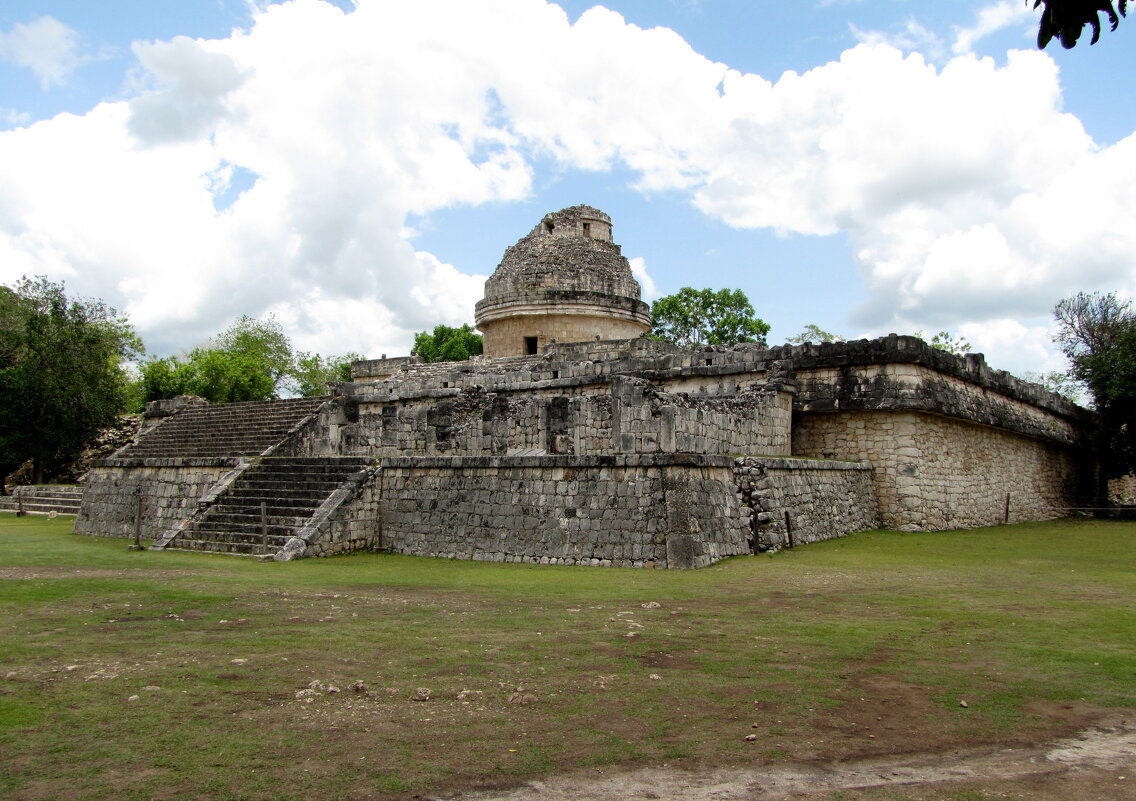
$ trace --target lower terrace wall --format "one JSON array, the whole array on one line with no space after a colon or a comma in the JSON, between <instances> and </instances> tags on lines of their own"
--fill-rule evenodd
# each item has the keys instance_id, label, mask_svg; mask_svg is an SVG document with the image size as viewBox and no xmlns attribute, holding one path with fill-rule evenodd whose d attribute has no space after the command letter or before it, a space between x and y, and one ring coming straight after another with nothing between
<instances>
[{"instance_id":1,"label":"lower terrace wall","mask_svg":"<svg viewBox=\"0 0 1136 801\"><path fill-rule=\"evenodd\" d=\"M754 550L764 551L841 537L853 532L879 528L879 515L870 465L865 463L766 457L744 457L736 460L735 477L741 503L750 510Z\"/></svg>"},{"instance_id":2,"label":"lower terrace wall","mask_svg":"<svg viewBox=\"0 0 1136 801\"><path fill-rule=\"evenodd\" d=\"M1076 451L1051 442L992 427L927 413L858 411L849 413L801 413L794 428L793 456L867 461L872 464L882 526L903 531L927 531L969 528L1011 522L1061 518L1076 502L1080 474Z\"/></svg>"},{"instance_id":3,"label":"lower terrace wall","mask_svg":"<svg viewBox=\"0 0 1136 801\"><path fill-rule=\"evenodd\" d=\"M669 568L700 568L727 556L749 553L749 521L737 499L730 458L686 454L581 457L454 457L394 458L384 460L381 474L382 520L380 547L396 552L435 557L552 564Z\"/></svg>"},{"instance_id":4,"label":"lower terrace wall","mask_svg":"<svg viewBox=\"0 0 1136 801\"><path fill-rule=\"evenodd\" d=\"M242 462L238 457L219 458L188 458L106 459L96 463L88 473L81 507L75 522L74 533L96 536L119 537L133 536L139 500L142 496L142 523L144 535L150 537L155 532L163 532L194 513L197 500Z\"/></svg>"}]
</instances>

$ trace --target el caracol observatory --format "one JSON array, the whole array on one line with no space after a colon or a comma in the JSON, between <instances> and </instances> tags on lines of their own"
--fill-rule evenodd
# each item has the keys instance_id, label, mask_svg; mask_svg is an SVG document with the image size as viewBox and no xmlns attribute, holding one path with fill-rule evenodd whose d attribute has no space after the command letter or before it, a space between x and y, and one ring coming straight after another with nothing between
<instances>
[{"instance_id":1,"label":"el caracol observatory","mask_svg":"<svg viewBox=\"0 0 1136 801\"><path fill-rule=\"evenodd\" d=\"M74 531L95 536L145 536L155 548L210 551L284 561L366 549L433 557L550 564L666 568L697 568L730 556L775 550L882 526L905 531L945 530L1058 517L1082 503L1092 486L1092 414L1061 397L987 366L982 354L949 355L912 336L770 348L759 342L689 349L641 336L651 321L628 262L612 240L610 217L583 204L548 214L532 232L507 249L475 310L486 354L458 362L424 363L414 356L357 361L350 381L332 383L326 397L212 405L197 397L150 402L137 440L91 467Z\"/></svg>"},{"instance_id":2,"label":"el caracol observatory","mask_svg":"<svg viewBox=\"0 0 1136 801\"><path fill-rule=\"evenodd\" d=\"M613 242L611 217L594 207L579 205L548 214L527 236L508 248L494 273L486 282L484 298L475 304L475 324L484 336L484 354L491 357L535 355L548 343L632 339L651 329L650 307L640 299L640 288L619 245Z\"/></svg>"}]
</instances>

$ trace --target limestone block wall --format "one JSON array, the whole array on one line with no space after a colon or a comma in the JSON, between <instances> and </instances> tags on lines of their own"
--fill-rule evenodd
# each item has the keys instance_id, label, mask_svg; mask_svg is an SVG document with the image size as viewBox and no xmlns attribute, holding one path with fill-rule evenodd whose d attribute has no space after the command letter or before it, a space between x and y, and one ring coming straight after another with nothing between
<instances>
[{"instance_id":1,"label":"limestone block wall","mask_svg":"<svg viewBox=\"0 0 1136 801\"><path fill-rule=\"evenodd\" d=\"M812 368L796 372L800 388L797 407L809 411L898 410L927 411L1006 429L1015 432L1067 444L1077 444L1084 437L1083 418L1074 412L1083 412L1065 401L1064 415L1051 408L1004 393L1005 387L983 385L916 363L893 363L836 368Z\"/></svg>"},{"instance_id":2,"label":"limestone block wall","mask_svg":"<svg viewBox=\"0 0 1136 801\"><path fill-rule=\"evenodd\" d=\"M883 526L905 531L945 530L1060 517L1076 503L1079 468L1075 451L1049 441L947 417L919 412L859 412L849 413L816 413L799 415L793 434L793 456L869 461L874 467L875 488Z\"/></svg>"},{"instance_id":3,"label":"limestone block wall","mask_svg":"<svg viewBox=\"0 0 1136 801\"><path fill-rule=\"evenodd\" d=\"M618 453L702 453L718 455L749 453L789 455L791 446L792 395L775 385L720 395L695 395L667 392L642 379L614 377L612 381L613 416L613 442Z\"/></svg>"},{"instance_id":4,"label":"limestone block wall","mask_svg":"<svg viewBox=\"0 0 1136 801\"><path fill-rule=\"evenodd\" d=\"M76 518L74 532L93 536L124 537L133 536L139 496L143 498L142 509L142 533L144 537L156 537L196 511L196 501L240 465L240 458L126 459L110 458L96 463L88 474L81 508Z\"/></svg>"},{"instance_id":5,"label":"limestone block wall","mask_svg":"<svg viewBox=\"0 0 1136 801\"><path fill-rule=\"evenodd\" d=\"M731 555L748 553L748 519L737 500L730 459L688 455L666 456L636 455L574 458L552 456L500 458L400 458L384 460L380 481L383 489L381 547L402 553L436 557L550 564L670 568L699 568Z\"/></svg>"},{"instance_id":6,"label":"limestone block wall","mask_svg":"<svg viewBox=\"0 0 1136 801\"><path fill-rule=\"evenodd\" d=\"M879 515L872 478L872 467L866 463L760 457L744 457L736 460L734 472L741 502L750 512L754 549L763 551L840 537L852 532L879 528Z\"/></svg>"}]
</instances>

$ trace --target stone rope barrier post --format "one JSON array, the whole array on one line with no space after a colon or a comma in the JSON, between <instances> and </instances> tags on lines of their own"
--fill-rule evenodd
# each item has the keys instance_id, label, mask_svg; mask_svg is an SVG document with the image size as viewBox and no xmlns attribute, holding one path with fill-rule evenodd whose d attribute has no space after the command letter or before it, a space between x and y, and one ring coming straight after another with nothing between
<instances>
[{"instance_id":1,"label":"stone rope barrier post","mask_svg":"<svg viewBox=\"0 0 1136 801\"><path fill-rule=\"evenodd\" d=\"M142 517L144 508L145 497L140 491L137 497L137 506L135 511L133 544L129 545L127 550L136 551L146 550L141 543L141 539Z\"/></svg>"}]
</instances>

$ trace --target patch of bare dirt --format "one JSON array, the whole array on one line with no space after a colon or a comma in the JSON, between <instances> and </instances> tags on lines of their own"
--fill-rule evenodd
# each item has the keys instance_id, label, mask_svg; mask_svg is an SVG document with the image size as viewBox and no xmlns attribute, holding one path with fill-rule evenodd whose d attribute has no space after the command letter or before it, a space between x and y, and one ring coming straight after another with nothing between
<instances>
[{"instance_id":1,"label":"patch of bare dirt","mask_svg":"<svg viewBox=\"0 0 1136 801\"><path fill-rule=\"evenodd\" d=\"M840 792L842 798L936 799L949 797L941 793L962 788L984 788L982 797L1053 801L1077 798L1123 801L1136 798L1136 719L1118 716L1102 721L1072 737L1026 747L954 750L901 756L881 756L848 761L692 772L664 767L606 774L601 771L581 772L531 783L507 792L483 792L446 796L451 801L627 801L631 799L665 799L669 801L801 801L824 799ZM877 790L888 790L888 795L876 795Z\"/></svg>"}]
</instances>

